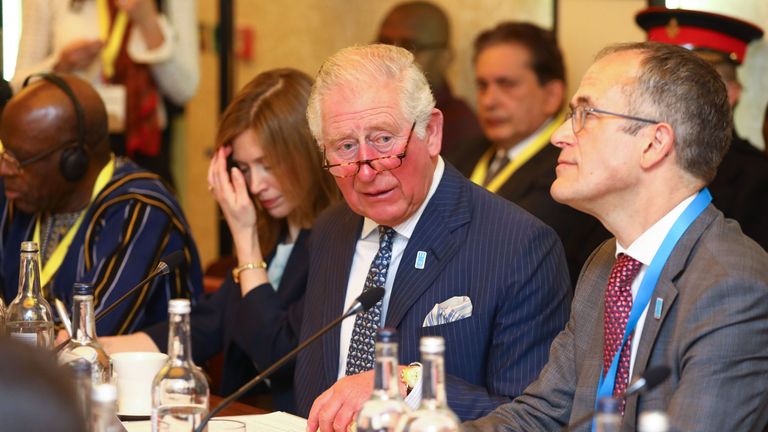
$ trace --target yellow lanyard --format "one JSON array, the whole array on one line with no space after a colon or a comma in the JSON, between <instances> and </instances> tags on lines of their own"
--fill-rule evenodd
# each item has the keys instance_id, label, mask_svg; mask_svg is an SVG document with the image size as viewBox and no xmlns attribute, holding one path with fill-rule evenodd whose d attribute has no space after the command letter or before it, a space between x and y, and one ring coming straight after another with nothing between
<instances>
[{"instance_id":1,"label":"yellow lanyard","mask_svg":"<svg viewBox=\"0 0 768 432\"><path fill-rule=\"evenodd\" d=\"M551 136L558 127L560 127L565 119L565 114L561 112L552 122L533 139L532 143L497 173L485 188L489 191L495 193L506 183L516 170L529 160L549 143ZM479 160L474 169L470 178L472 182L482 186L487 174L488 166L496 150L492 147Z\"/></svg>"},{"instance_id":2,"label":"yellow lanyard","mask_svg":"<svg viewBox=\"0 0 768 432\"><path fill-rule=\"evenodd\" d=\"M57 272L63 261L69 249L69 247L83 220L84 216L96 197L107 184L112 177L115 169L115 160L113 156L110 161L101 171L96 179L89 204L86 208L81 211L76 221L63 238L43 267L41 274L41 287L45 287L52 278ZM40 242L41 216L38 214L33 236L33 241L37 242L41 248Z\"/></svg>"},{"instance_id":3,"label":"yellow lanyard","mask_svg":"<svg viewBox=\"0 0 768 432\"><path fill-rule=\"evenodd\" d=\"M114 65L120 49L126 30L128 22L128 16L123 10L117 12L114 23L112 23L110 33L110 16L108 0L97 0L97 7L99 18L100 34L102 41L106 41L101 53L102 71L106 79L110 79L114 74Z\"/></svg>"}]
</instances>

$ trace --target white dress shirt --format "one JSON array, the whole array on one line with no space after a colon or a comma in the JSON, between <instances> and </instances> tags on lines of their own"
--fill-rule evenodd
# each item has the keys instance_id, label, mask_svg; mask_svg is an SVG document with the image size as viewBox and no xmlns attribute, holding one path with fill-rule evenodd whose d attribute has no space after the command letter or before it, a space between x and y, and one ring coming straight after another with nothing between
<instances>
[{"instance_id":1,"label":"white dress shirt","mask_svg":"<svg viewBox=\"0 0 768 432\"><path fill-rule=\"evenodd\" d=\"M638 237L629 247L625 248L616 241L616 256L621 253L629 256L642 263L641 269L633 281L631 287L633 302L635 301L639 288L650 264L668 233L676 221L686 208L695 199L696 193L684 200ZM638 348L648 309L648 305L646 305L634 331L631 343L631 352L629 376L631 377ZM649 304L654 301L652 298Z\"/></svg>"},{"instance_id":2,"label":"white dress shirt","mask_svg":"<svg viewBox=\"0 0 768 432\"><path fill-rule=\"evenodd\" d=\"M422 204L412 216L402 223L392 228L396 231L393 239L392 250L392 256L387 273L385 284L385 294L382 301L381 320L381 326L385 323L392 286L405 248L425 208L436 190L444 172L444 161L439 157L433 176L432 182L426 198ZM379 248L379 239L378 228L379 224L368 218L364 218L363 228L356 246L347 287L344 306L344 310L350 307L357 297L362 293L365 281L374 258ZM346 363L355 319L346 319L341 325L338 377L339 379L345 376Z\"/></svg>"}]
</instances>

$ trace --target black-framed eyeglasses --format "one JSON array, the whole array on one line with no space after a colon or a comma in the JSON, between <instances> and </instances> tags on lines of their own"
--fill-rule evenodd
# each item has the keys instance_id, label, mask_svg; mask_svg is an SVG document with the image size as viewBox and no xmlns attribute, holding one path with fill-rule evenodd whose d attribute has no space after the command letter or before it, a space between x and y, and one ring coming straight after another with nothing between
<instances>
[{"instance_id":1,"label":"black-framed eyeglasses","mask_svg":"<svg viewBox=\"0 0 768 432\"><path fill-rule=\"evenodd\" d=\"M603 114L627 119L652 124L660 123L660 121L643 118L609 111L603 110L597 108L581 106L578 106L567 113L567 118L570 118L574 134L578 134L585 127L586 119L588 114Z\"/></svg>"},{"instance_id":2,"label":"black-framed eyeglasses","mask_svg":"<svg viewBox=\"0 0 768 432\"><path fill-rule=\"evenodd\" d=\"M402 159L406 156L408 147L416 122L414 121L407 137L403 151L397 154L370 159L332 164L328 163L326 156L325 147L323 147L323 159L324 163L322 168L328 170L333 176L341 178L352 177L358 173L361 165L366 164L376 171L379 172L389 171L397 168L402 165Z\"/></svg>"},{"instance_id":3,"label":"black-framed eyeglasses","mask_svg":"<svg viewBox=\"0 0 768 432\"><path fill-rule=\"evenodd\" d=\"M2 164L2 170L11 174L12 175L17 175L22 172L23 167L33 164L46 158L58 151L64 148L75 145L76 143L72 141L67 141L67 142L22 160L17 159L13 154L9 152L4 148L0 149L0 164Z\"/></svg>"}]
</instances>

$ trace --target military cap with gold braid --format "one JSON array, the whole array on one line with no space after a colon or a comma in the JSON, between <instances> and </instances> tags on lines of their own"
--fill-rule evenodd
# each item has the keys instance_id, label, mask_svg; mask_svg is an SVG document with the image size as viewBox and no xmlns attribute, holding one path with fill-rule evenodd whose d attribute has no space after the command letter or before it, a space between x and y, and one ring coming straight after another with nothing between
<instances>
[{"instance_id":1,"label":"military cap with gold braid","mask_svg":"<svg viewBox=\"0 0 768 432\"><path fill-rule=\"evenodd\" d=\"M744 60L747 46L749 42L762 37L763 31L758 27L750 23L734 18L714 13L681 9L669 9L661 7L651 7L639 12L636 16L636 23L648 33L648 40L678 45L694 50L704 50L717 52L734 63L741 64Z\"/></svg>"}]
</instances>

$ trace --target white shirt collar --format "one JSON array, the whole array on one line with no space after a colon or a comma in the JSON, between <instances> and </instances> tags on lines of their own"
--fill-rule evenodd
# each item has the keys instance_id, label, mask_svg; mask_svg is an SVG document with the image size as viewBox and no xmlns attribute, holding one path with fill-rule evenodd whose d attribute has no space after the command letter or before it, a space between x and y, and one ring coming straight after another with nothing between
<instances>
[{"instance_id":1,"label":"white shirt collar","mask_svg":"<svg viewBox=\"0 0 768 432\"><path fill-rule=\"evenodd\" d=\"M625 249L616 240L616 255L623 253L639 261L646 266L650 265L652 260L662 243L667 234L679 217L696 196L695 193L681 202L669 212L637 238L630 246Z\"/></svg>"},{"instance_id":2,"label":"white shirt collar","mask_svg":"<svg viewBox=\"0 0 768 432\"><path fill-rule=\"evenodd\" d=\"M409 239L413 232L423 212L437 188L443 175L445 167L442 157L439 157L434 171L431 185L426 198L416 212L403 222L393 227L397 234L404 237L405 239ZM365 239L374 234L380 224L365 216L360 238Z\"/></svg>"},{"instance_id":3,"label":"white shirt collar","mask_svg":"<svg viewBox=\"0 0 768 432\"><path fill-rule=\"evenodd\" d=\"M533 143L536 138L547 128L554 119L550 116L537 130L526 138L510 148L506 150L506 154L507 158L511 161L520 154L529 146ZM497 151L497 155L504 155L503 151Z\"/></svg>"}]
</instances>

